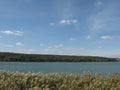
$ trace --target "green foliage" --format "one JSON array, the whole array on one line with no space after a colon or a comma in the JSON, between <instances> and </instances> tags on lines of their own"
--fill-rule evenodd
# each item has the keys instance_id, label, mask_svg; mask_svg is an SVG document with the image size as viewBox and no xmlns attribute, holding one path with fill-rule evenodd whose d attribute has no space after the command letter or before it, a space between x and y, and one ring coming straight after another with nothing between
<instances>
[{"instance_id":1,"label":"green foliage","mask_svg":"<svg viewBox=\"0 0 120 90\"><path fill-rule=\"evenodd\" d=\"M0 56L0 61L9 61L24 62L29 62L27 61L34 62L111 62L109 61L114 62L118 60L114 58L107 58L101 57L87 56L72 56L58 55L45 55L31 54L25 54L11 53L4 53L6 52L2 53L1 51Z\"/></svg>"},{"instance_id":2,"label":"green foliage","mask_svg":"<svg viewBox=\"0 0 120 90\"><path fill-rule=\"evenodd\" d=\"M91 73L75 74L69 73L51 73L47 74L41 73L26 73L12 72L0 71L0 90L120 90L120 74L114 74L106 76L104 76L100 74L96 74L92 75Z\"/></svg>"}]
</instances>

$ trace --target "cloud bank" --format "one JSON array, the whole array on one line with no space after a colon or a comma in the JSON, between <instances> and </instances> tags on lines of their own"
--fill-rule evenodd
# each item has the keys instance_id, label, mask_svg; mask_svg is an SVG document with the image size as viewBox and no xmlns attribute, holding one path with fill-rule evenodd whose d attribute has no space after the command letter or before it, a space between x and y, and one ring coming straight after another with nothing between
<instances>
[{"instance_id":1,"label":"cloud bank","mask_svg":"<svg viewBox=\"0 0 120 90\"><path fill-rule=\"evenodd\" d=\"M19 31L6 30L4 30L0 31L0 32L7 35L12 35L19 36L23 36L23 32Z\"/></svg>"}]
</instances>

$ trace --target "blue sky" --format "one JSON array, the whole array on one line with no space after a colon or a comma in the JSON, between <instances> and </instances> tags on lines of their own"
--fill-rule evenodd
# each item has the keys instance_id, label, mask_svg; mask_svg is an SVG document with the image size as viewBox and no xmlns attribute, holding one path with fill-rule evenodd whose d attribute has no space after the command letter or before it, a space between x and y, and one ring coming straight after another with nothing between
<instances>
[{"instance_id":1,"label":"blue sky","mask_svg":"<svg viewBox=\"0 0 120 90\"><path fill-rule=\"evenodd\" d=\"M120 4L120 0L0 0L0 52L11 52L26 53L47 54L72 55L85 55L113 57L120 57Z\"/></svg>"}]
</instances>

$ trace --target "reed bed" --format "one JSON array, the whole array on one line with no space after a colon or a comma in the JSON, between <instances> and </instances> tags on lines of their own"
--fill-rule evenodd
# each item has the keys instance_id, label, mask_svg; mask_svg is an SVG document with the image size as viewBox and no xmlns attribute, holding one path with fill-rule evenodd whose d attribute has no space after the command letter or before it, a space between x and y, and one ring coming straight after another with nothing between
<instances>
[{"instance_id":1,"label":"reed bed","mask_svg":"<svg viewBox=\"0 0 120 90\"><path fill-rule=\"evenodd\" d=\"M14 72L0 71L0 90L120 90L120 74L113 74L105 76L101 75L102 74L97 74L97 73L93 75L90 73L77 74L67 73L50 73L46 74L42 73L26 73Z\"/></svg>"}]
</instances>

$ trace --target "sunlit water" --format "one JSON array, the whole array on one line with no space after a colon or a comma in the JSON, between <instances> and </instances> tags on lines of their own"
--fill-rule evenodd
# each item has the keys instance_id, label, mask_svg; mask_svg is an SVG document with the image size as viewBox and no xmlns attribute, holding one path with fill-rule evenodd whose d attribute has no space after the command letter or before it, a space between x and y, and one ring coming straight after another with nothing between
<instances>
[{"instance_id":1,"label":"sunlit water","mask_svg":"<svg viewBox=\"0 0 120 90\"><path fill-rule=\"evenodd\" d=\"M68 72L75 73L79 73L88 72L88 71L92 73L97 73L95 72L105 74L120 73L120 62L74 62L76 63L72 62L0 62L0 70L14 71L25 72L36 72L51 73L55 72L64 73Z\"/></svg>"}]
</instances>

